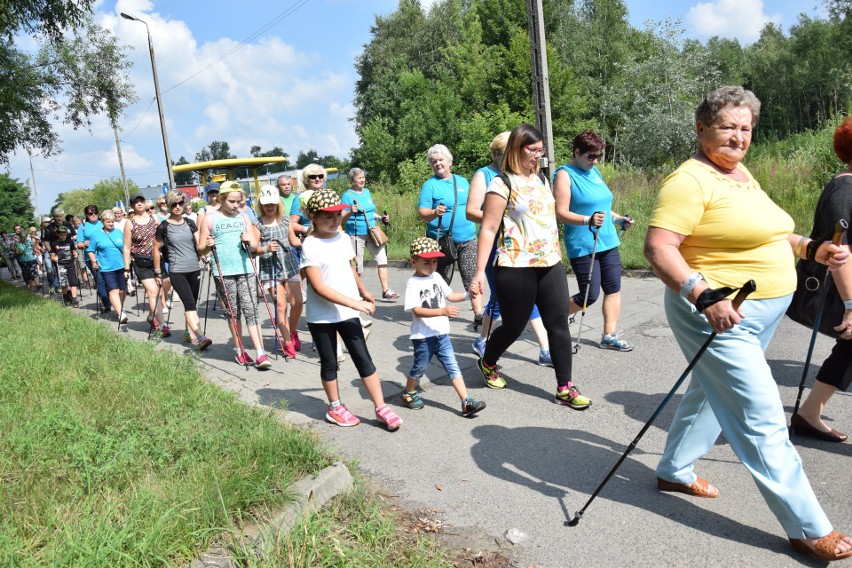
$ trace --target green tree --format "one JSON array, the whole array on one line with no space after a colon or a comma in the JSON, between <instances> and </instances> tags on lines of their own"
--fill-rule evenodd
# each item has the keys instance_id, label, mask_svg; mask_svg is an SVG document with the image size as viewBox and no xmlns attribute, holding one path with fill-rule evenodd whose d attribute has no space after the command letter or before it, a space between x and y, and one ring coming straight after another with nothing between
<instances>
[{"instance_id":1,"label":"green tree","mask_svg":"<svg viewBox=\"0 0 852 568\"><path fill-rule=\"evenodd\" d=\"M187 171L183 172L174 172L175 182L178 185L189 185L197 183L198 174L192 171ZM185 165L190 163L184 156L180 156L179 160L173 164L175 165Z\"/></svg>"},{"instance_id":2,"label":"green tree","mask_svg":"<svg viewBox=\"0 0 852 568\"><path fill-rule=\"evenodd\" d=\"M269 173L276 173L286 171L290 169L289 156L281 147L276 146L272 149L267 151L262 151L261 146L255 145L251 146L250 153L252 157L284 157L286 161L282 162L269 164L265 167Z\"/></svg>"},{"instance_id":3,"label":"green tree","mask_svg":"<svg viewBox=\"0 0 852 568\"><path fill-rule=\"evenodd\" d=\"M101 210L114 207L116 202L124 200L124 187L121 179L112 177L95 183L91 191L92 203L98 206ZM137 184L131 180L127 181L129 195L139 191Z\"/></svg>"},{"instance_id":4,"label":"green tree","mask_svg":"<svg viewBox=\"0 0 852 568\"><path fill-rule=\"evenodd\" d=\"M231 154L229 144L223 141L215 140L195 155L195 162L201 162L215 160L220 160L237 158L237 155Z\"/></svg>"},{"instance_id":5,"label":"green tree","mask_svg":"<svg viewBox=\"0 0 852 568\"><path fill-rule=\"evenodd\" d=\"M106 112L113 121L134 97L126 72L129 64L125 56L125 47L119 45L113 34L88 22L94 4L92 0L59 0L54 2L36 0L27 2L4 2L0 8L0 32L6 39L0 46L0 162L5 163L11 153L20 146L39 150L44 157L59 151L60 139L52 123L56 117L75 128L88 127L91 116ZM36 55L19 48L21 36L30 36L42 46Z\"/></svg>"},{"instance_id":6,"label":"green tree","mask_svg":"<svg viewBox=\"0 0 852 568\"><path fill-rule=\"evenodd\" d=\"M26 226L33 224L34 210L30 197L30 187L4 173L0 173L0 227L10 232L16 223Z\"/></svg>"},{"instance_id":7,"label":"green tree","mask_svg":"<svg viewBox=\"0 0 852 568\"><path fill-rule=\"evenodd\" d=\"M626 70L627 83L632 87L629 95L621 95L625 113L622 142L623 158L625 162L642 167L654 167L682 161L694 151L695 141L694 110L705 93L718 86L718 70L709 58L707 49L699 43L684 41L679 21L667 20L660 22L649 22L648 37L653 49L652 55L646 59L632 63Z\"/></svg>"},{"instance_id":8,"label":"green tree","mask_svg":"<svg viewBox=\"0 0 852 568\"><path fill-rule=\"evenodd\" d=\"M82 217L85 207L91 204L95 204L92 190L88 189L77 189L66 192L60 193L53 207L60 206L67 214L71 214Z\"/></svg>"}]
</instances>

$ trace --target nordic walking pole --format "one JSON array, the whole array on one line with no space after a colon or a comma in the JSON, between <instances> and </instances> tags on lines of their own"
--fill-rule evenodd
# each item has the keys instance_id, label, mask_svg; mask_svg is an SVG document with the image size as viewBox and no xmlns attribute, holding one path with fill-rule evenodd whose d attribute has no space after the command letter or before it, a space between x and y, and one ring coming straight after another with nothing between
<instances>
[{"instance_id":1,"label":"nordic walking pole","mask_svg":"<svg viewBox=\"0 0 852 568\"><path fill-rule=\"evenodd\" d=\"M234 313L232 308L224 281L224 277L222 273L215 244L211 248L216 268L220 276L222 286L221 286L230 318L232 323L235 341L239 349L241 354L245 352L240 333L238 333L237 324L234 317ZM245 368L248 369L248 362L245 362Z\"/></svg>"},{"instance_id":2,"label":"nordic walking pole","mask_svg":"<svg viewBox=\"0 0 852 568\"><path fill-rule=\"evenodd\" d=\"M162 277L158 278L155 277L155 280L159 278L160 282L157 289L155 304L153 313L151 316L152 319L149 323L149 328L147 340L150 340L153 331L156 318L156 311L159 306L160 298L160 291L162 287ZM147 291L144 296L147 298Z\"/></svg>"},{"instance_id":3,"label":"nordic walking pole","mask_svg":"<svg viewBox=\"0 0 852 568\"><path fill-rule=\"evenodd\" d=\"M122 318L124 315L124 302L127 296L126 291L126 281L124 285L119 291L119 294L121 302L119 314L118 312L117 316L118 322L117 329L117 333L120 329L122 324ZM129 271L123 271L123 275L125 274L129 274ZM124 296L121 295L122 292L124 292Z\"/></svg>"},{"instance_id":4,"label":"nordic walking pole","mask_svg":"<svg viewBox=\"0 0 852 568\"><path fill-rule=\"evenodd\" d=\"M272 264L272 272L273 294L273 307L274 311L273 326L278 330L278 318L277 295L277 266L274 261ZM275 356L276 362L278 355L277 350L276 351Z\"/></svg>"},{"instance_id":5,"label":"nordic walking pole","mask_svg":"<svg viewBox=\"0 0 852 568\"><path fill-rule=\"evenodd\" d=\"M251 266L254 277L258 287L261 291L262 296L270 319L273 323L273 329L280 349L282 353L285 353L285 360L288 360L284 347L284 343L282 339L274 318L266 296L266 292L263 288L258 273L252 260L248 244L243 241L241 241L246 252L249 257L249 263ZM262 332L261 334L261 342L263 341Z\"/></svg>"},{"instance_id":6,"label":"nordic walking pole","mask_svg":"<svg viewBox=\"0 0 852 568\"><path fill-rule=\"evenodd\" d=\"M712 332L708 338L695 355L686 369L637 435L585 504L582 509L576 512L574 519L567 522L567 526L576 526L579 522L587 509L631 452L671 399L698 362L716 336L717 332ZM748 295L756 290L756 284L753 280L749 280L742 287L732 301L733 308L738 309Z\"/></svg>"},{"instance_id":7,"label":"nordic walking pole","mask_svg":"<svg viewBox=\"0 0 852 568\"><path fill-rule=\"evenodd\" d=\"M581 312L580 322L576 342L573 351L574 354L578 353L580 346L580 342L584 317L586 312L588 299L591 285L591 281L594 267L595 256L600 232L600 227L596 227L590 223L588 227L594 234L594 238L593 249L591 255L591 259L587 284L585 295ZM592 217L603 211L596 211ZM573 316L570 321L573 321Z\"/></svg>"},{"instance_id":8,"label":"nordic walking pole","mask_svg":"<svg viewBox=\"0 0 852 568\"><path fill-rule=\"evenodd\" d=\"M207 272L207 279L208 277L207 285L206 302L204 319L203 334L206 338L206 330L209 310L211 301L210 298L210 288L211 282L213 278L212 273L209 269L209 263L205 262L205 272Z\"/></svg>"},{"instance_id":9,"label":"nordic walking pole","mask_svg":"<svg viewBox=\"0 0 852 568\"><path fill-rule=\"evenodd\" d=\"M791 424L789 431L792 437L793 432L792 419L797 415L799 408L815 345L827 299L828 291L832 278L831 271L827 270L823 281L819 299L818 310L815 319L798 391L793 411L791 415ZM841 244L843 236L848 226L846 220L842 219L837 222L832 240L833 244L837 245Z\"/></svg>"}]
</instances>

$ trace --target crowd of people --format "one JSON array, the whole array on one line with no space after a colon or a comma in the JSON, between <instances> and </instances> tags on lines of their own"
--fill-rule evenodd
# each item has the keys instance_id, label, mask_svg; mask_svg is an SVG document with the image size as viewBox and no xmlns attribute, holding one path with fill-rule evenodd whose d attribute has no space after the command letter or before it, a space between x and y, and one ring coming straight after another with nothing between
<instances>
[{"instance_id":1,"label":"crowd of people","mask_svg":"<svg viewBox=\"0 0 852 568\"><path fill-rule=\"evenodd\" d=\"M779 394L764 353L797 288L793 258L819 263L831 270L845 311L837 316L839 336L811 394L792 421L794 433L840 443L848 437L821 421L826 403L836 390L848 390L852 377L852 269L847 245L832 243L828 235L840 219L852 220L852 119L845 119L834 135L835 152L847 166L823 191L810 237L795 234L793 220L766 195L743 163L760 110L760 100L742 87L722 87L708 94L695 111L697 150L662 182L645 239L645 256L665 285L666 318L686 359L694 360L691 381L672 422L666 446L656 471L658 489L707 498L717 498L719 490L694 472L694 464L723 434L748 470L795 549L829 561L852 556L852 540L833 529L817 501L790 438ZM261 188L253 211L238 182L207 185L208 204L191 218L184 193L172 190L152 205L140 194L132 197L130 214L88 206L83 221L56 209L39 230L16 225L12 236L3 234L3 253L11 272L34 291L41 277L76 308L81 282L97 288L103 307L124 323L123 301L133 273L149 298L148 323L163 336L168 336L166 291L173 286L185 309L186 338L203 350L211 346L197 312L202 274L209 269L232 336L236 363L270 369L260 329L259 297L273 320L277 349L291 359L303 348L297 329L303 313L320 361L320 377L327 400L326 420L344 428L361 422L341 401L337 381L344 344L374 406L376 419L394 431L404 422L387 404L366 342L377 301L361 280L366 249L377 263L382 300L395 301L399 296L388 283L386 242L375 227L390 220L366 185L366 172L356 167L349 172L350 188L340 194L326 187L326 170L314 163L302 170L302 193L293 192L293 180L285 175ZM587 410L593 401L581 393L573 375L570 321L603 295L601 348L627 353L634 348L617 328L621 302L620 236L635 220L614 210L613 195L596 165L606 149L603 138L589 130L573 139L571 160L548 178L539 169L545 150L542 134L533 126L522 124L493 138L490 162L469 180L452 172L453 154L441 143L428 148L427 158L434 175L424 182L415 206L425 234L407 243L412 273L403 295L414 353L400 401L414 411L425 407L417 386L433 356L438 356L459 398L462 416L472 416L487 407L468 392L449 337L450 319L461 315L454 303L469 302L481 334L472 345L485 386L497 390L509 387L497 363L530 323L540 344L538 364L553 367L556 383L553 401L576 410ZM758 288L741 305L732 305L731 296L750 279ZM563 254L575 274L578 292L570 294ZM255 354L251 357L243 344L242 319ZM456 267L461 275L462 290L450 288ZM712 349L698 351L712 337Z\"/></svg>"}]
</instances>

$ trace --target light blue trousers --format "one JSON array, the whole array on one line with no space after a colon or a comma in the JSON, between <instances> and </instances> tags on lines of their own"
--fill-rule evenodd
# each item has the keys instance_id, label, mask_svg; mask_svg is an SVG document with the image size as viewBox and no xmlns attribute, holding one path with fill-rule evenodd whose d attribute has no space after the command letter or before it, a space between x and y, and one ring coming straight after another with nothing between
<instances>
[{"instance_id":1,"label":"light blue trousers","mask_svg":"<svg viewBox=\"0 0 852 568\"><path fill-rule=\"evenodd\" d=\"M789 538L819 538L831 532L832 526L820 506L804 472L799 455L790 441L784 412L778 389L765 358L764 352L791 299L791 295L775 299L745 301L740 309L747 315L739 325L717 336L694 368L689 386L675 414L662 458L657 468L657 476L671 482L691 484L695 481L694 462L709 451L722 431L735 453L752 475L766 502ZM688 302L670 290L665 291L665 308L669 324L687 360L691 360L712 332L704 317Z\"/></svg>"}]
</instances>

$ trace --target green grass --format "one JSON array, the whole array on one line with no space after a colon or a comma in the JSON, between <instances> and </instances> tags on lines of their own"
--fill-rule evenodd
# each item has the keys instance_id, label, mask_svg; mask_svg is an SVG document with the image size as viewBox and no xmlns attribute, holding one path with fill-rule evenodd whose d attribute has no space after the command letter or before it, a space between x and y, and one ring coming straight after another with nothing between
<instances>
[{"instance_id":1,"label":"green grass","mask_svg":"<svg viewBox=\"0 0 852 568\"><path fill-rule=\"evenodd\" d=\"M233 527L234 519L251 517L252 512L281 505L288 500L287 487L298 478L328 465L332 461L310 433L280 424L274 412L254 410L200 378L195 358L155 352L151 345L124 339L101 325L4 283L0 285L0 350L3 354L0 388L0 566L142 566L172 564L197 555L213 537Z\"/></svg>"},{"instance_id":2,"label":"green grass","mask_svg":"<svg viewBox=\"0 0 852 568\"><path fill-rule=\"evenodd\" d=\"M351 568L412 567L431 567L440 568L454 566L453 558L459 555L443 549L433 533L415 534L409 514L388 506L375 488L369 487L363 480L357 479L353 491L334 499L321 510L310 516L302 518L287 535L282 535L269 545L265 554L261 555L248 542L236 541L229 543L228 548L232 556L242 565L275 568L282 566L313 566Z\"/></svg>"}]
</instances>

